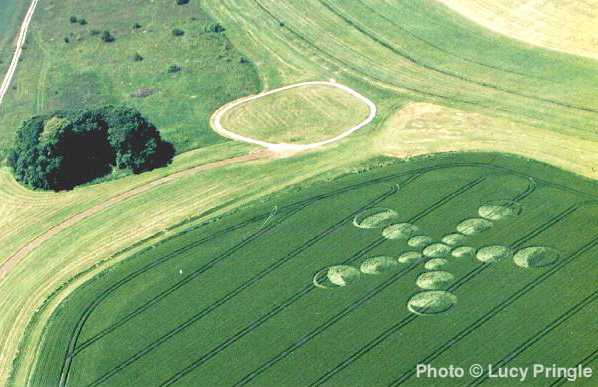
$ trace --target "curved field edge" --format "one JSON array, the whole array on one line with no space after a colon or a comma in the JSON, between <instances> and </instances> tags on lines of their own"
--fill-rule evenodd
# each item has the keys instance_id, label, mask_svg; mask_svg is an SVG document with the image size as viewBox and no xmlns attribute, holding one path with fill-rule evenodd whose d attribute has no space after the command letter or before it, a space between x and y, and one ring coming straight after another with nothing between
<instances>
[{"instance_id":1,"label":"curved field edge","mask_svg":"<svg viewBox=\"0 0 598 387\"><path fill-rule=\"evenodd\" d=\"M569 190L576 186L586 186L591 191L592 184L590 184L572 176L541 165L537 163L527 163L521 160L513 160L512 158L498 155L446 155L415 159L407 163L401 162L394 162L392 166L377 168L368 171L369 174L374 176L383 176L390 171L399 171L404 172L413 170L419 165L420 167L431 166L438 164L458 164L461 162L477 162L494 164L500 167L511 168L518 170L524 170L526 174L531 170L531 174L535 176L540 183L550 185L552 180L559 182L560 189ZM274 203L288 202L288 197L303 197L306 190L316 192L320 189L325 191L331 183L315 183L315 185L294 187L291 192L277 194L270 199ZM363 180L363 177L357 176L345 176L341 179L335 179L341 186L348 180L355 179L358 181ZM267 204L254 203L253 205L264 208L268 208ZM241 212L251 212L252 208L246 208ZM586 194L580 194L584 197L588 198L593 196ZM253 206L249 203L248 207Z\"/></svg>"},{"instance_id":2,"label":"curved field edge","mask_svg":"<svg viewBox=\"0 0 598 387\"><path fill-rule=\"evenodd\" d=\"M428 103L410 103L393 113L382 125L381 130L372 135L374 147L384 154L396 157L407 158L419 155L447 152L485 152L492 151L513 154L546 163L592 179L598 179L598 143L567 135L544 130L503 119L488 116L476 113L462 111Z\"/></svg>"},{"instance_id":3,"label":"curved field edge","mask_svg":"<svg viewBox=\"0 0 598 387\"><path fill-rule=\"evenodd\" d=\"M596 43L598 39L598 28L595 22L597 16L598 1L592 0L581 2L573 0L565 1L544 1L540 2L533 0L503 0L499 1L485 0L437 0L444 5L486 28L512 38L520 40L526 43L572 54L598 59L598 51Z\"/></svg>"},{"instance_id":4,"label":"curved field edge","mask_svg":"<svg viewBox=\"0 0 598 387\"><path fill-rule=\"evenodd\" d=\"M373 102L356 91L335 81L312 81L289 85L231 102L218 109L211 117L210 124L216 132L226 137L266 147L273 150L278 148L302 150L324 146L340 140L370 123L376 115L376 107ZM287 111L294 115L290 117L272 117L284 115ZM290 106L275 106L281 103L277 98ZM268 103L273 106L268 108Z\"/></svg>"}]
</instances>

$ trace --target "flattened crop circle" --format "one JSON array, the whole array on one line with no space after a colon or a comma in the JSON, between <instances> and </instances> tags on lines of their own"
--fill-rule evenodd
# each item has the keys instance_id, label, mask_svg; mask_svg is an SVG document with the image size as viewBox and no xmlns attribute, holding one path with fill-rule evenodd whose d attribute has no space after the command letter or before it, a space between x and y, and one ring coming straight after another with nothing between
<instances>
[{"instance_id":1,"label":"flattened crop circle","mask_svg":"<svg viewBox=\"0 0 598 387\"><path fill-rule=\"evenodd\" d=\"M445 244L441 243L435 243L426 247L423 251L423 255L430 258L439 258L448 256L451 250L451 248Z\"/></svg>"},{"instance_id":2,"label":"flattened crop circle","mask_svg":"<svg viewBox=\"0 0 598 387\"><path fill-rule=\"evenodd\" d=\"M487 263L491 263L498 262L513 256L513 252L509 247L498 245L494 245L485 247L479 249L476 254L476 258L482 262Z\"/></svg>"},{"instance_id":3,"label":"flattened crop circle","mask_svg":"<svg viewBox=\"0 0 598 387\"><path fill-rule=\"evenodd\" d=\"M454 275L448 272L444 271L432 271L428 272L425 272L418 276L416 283L417 286L423 289L440 289L446 286L454 280Z\"/></svg>"},{"instance_id":4,"label":"flattened crop circle","mask_svg":"<svg viewBox=\"0 0 598 387\"><path fill-rule=\"evenodd\" d=\"M441 313L447 311L457 303L457 297L453 294L447 291L439 290L433 290L431 291L423 291L412 296L407 305L408 309L413 313L420 315L431 315Z\"/></svg>"},{"instance_id":5,"label":"flattened crop circle","mask_svg":"<svg viewBox=\"0 0 598 387\"><path fill-rule=\"evenodd\" d=\"M457 231L465 235L474 235L480 233L489 229L493 226L492 222L482 218L470 218L472 219L467 219L461 222L457 227Z\"/></svg>"},{"instance_id":6,"label":"flattened crop circle","mask_svg":"<svg viewBox=\"0 0 598 387\"><path fill-rule=\"evenodd\" d=\"M360 279L360 274L361 274L359 270L351 266L345 265L339 265L335 266L328 267L327 276L328 280L333 284L340 287L346 286Z\"/></svg>"},{"instance_id":7,"label":"flattened crop circle","mask_svg":"<svg viewBox=\"0 0 598 387\"><path fill-rule=\"evenodd\" d=\"M409 239L407 243L411 247L417 248L421 248L425 247L429 245L433 242L433 240L430 236L424 235L417 235Z\"/></svg>"},{"instance_id":8,"label":"flattened crop circle","mask_svg":"<svg viewBox=\"0 0 598 387\"><path fill-rule=\"evenodd\" d=\"M496 200L484 204L479 208L478 212L481 217L493 221L500 220L517 216L522 213L522 208L520 203L514 201L506 200Z\"/></svg>"},{"instance_id":9,"label":"flattened crop circle","mask_svg":"<svg viewBox=\"0 0 598 387\"><path fill-rule=\"evenodd\" d=\"M475 248L468 246L462 246L460 247L456 247L451 253L452 256L456 258L472 258L475 256L475 252L476 252Z\"/></svg>"},{"instance_id":10,"label":"flattened crop circle","mask_svg":"<svg viewBox=\"0 0 598 387\"><path fill-rule=\"evenodd\" d=\"M394 211L390 209L386 208L378 207L365 210L354 217L353 223L356 227L368 229L379 228L387 226L392 223L398 218L398 214Z\"/></svg>"},{"instance_id":11,"label":"flattened crop circle","mask_svg":"<svg viewBox=\"0 0 598 387\"><path fill-rule=\"evenodd\" d=\"M418 228L414 225L409 223L401 223L397 224L393 224L385 227L381 234L388 239L407 239L414 235L418 232Z\"/></svg>"},{"instance_id":12,"label":"flattened crop circle","mask_svg":"<svg viewBox=\"0 0 598 387\"><path fill-rule=\"evenodd\" d=\"M466 236L462 234L458 233L453 233L445 236L441 239L442 242L447 245L452 246L456 246L464 243L466 239Z\"/></svg>"},{"instance_id":13,"label":"flattened crop circle","mask_svg":"<svg viewBox=\"0 0 598 387\"><path fill-rule=\"evenodd\" d=\"M442 268L448 265L448 261L446 259L442 258L435 258L427 261L424 265L425 269L430 270L437 270Z\"/></svg>"},{"instance_id":14,"label":"flattened crop circle","mask_svg":"<svg viewBox=\"0 0 598 387\"><path fill-rule=\"evenodd\" d=\"M553 264L560 258L560 253L556 250L551 248L538 246L536 247L530 247L519 250L513 257L514 263L518 266L526 268L531 268L547 266Z\"/></svg>"},{"instance_id":15,"label":"flattened crop circle","mask_svg":"<svg viewBox=\"0 0 598 387\"><path fill-rule=\"evenodd\" d=\"M424 258L423 257L423 256L420 252L416 251L407 251L399 256L398 261L400 263L413 263L419 261Z\"/></svg>"},{"instance_id":16,"label":"flattened crop circle","mask_svg":"<svg viewBox=\"0 0 598 387\"><path fill-rule=\"evenodd\" d=\"M394 270L398 265L397 259L391 257L385 256L375 257L369 258L364 261L363 262L360 267L361 272L365 274L369 274L373 275L380 274L390 271Z\"/></svg>"}]
</instances>

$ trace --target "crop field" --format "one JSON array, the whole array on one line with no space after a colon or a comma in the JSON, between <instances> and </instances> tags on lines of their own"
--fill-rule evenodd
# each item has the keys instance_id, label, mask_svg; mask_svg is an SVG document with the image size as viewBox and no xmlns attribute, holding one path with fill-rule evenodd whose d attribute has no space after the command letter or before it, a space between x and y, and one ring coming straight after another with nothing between
<instances>
[{"instance_id":1,"label":"crop field","mask_svg":"<svg viewBox=\"0 0 598 387\"><path fill-rule=\"evenodd\" d=\"M327 85L307 85L285 90L272 94L238 105L225 113L222 120L222 125L227 129L239 134L272 143L312 143L326 140L339 134L343 131L358 125L368 117L369 110L367 105L352 95L341 89Z\"/></svg>"},{"instance_id":2,"label":"crop field","mask_svg":"<svg viewBox=\"0 0 598 387\"><path fill-rule=\"evenodd\" d=\"M489 162L434 159L380 168L276 196L265 203L256 203L216 222L194 227L119 264L80 288L61 305L49 323L45 341L31 380L32 385L108 386L119 385L320 385L411 385L419 382L413 375L417 363L466 365L475 354L477 361L506 365L522 365L545 360L571 366L595 352L595 342L584 340L586 329L570 329L593 325L598 292L595 281L598 272L594 260L598 251L598 197L578 179L577 190L545 174L530 174L523 162L508 166ZM483 377L463 381L475 385L488 381ZM526 324L513 316L526 316Z\"/></svg>"},{"instance_id":3,"label":"crop field","mask_svg":"<svg viewBox=\"0 0 598 387\"><path fill-rule=\"evenodd\" d=\"M596 56L595 0L468 0L192 0L179 6L177 0L39 0L13 80L0 108L0 386L96 386L153 385L316 386L513 385L483 375L458 380L417 378L416 364L469 367L473 362L508 367L535 364L596 367L596 289L598 246L598 62ZM34 191L17 183L4 158L22 121L54 110L91 108L106 104L125 104L140 111L178 151L170 165L140 174L121 170L67 192ZM0 72L8 61L11 42L30 0L0 0ZM240 135L278 144L261 144L225 134L214 123ZM546 385L546 378L527 379L525 385ZM558 376L547 383L559 386L568 381ZM596 376L575 383L595 385Z\"/></svg>"}]
</instances>

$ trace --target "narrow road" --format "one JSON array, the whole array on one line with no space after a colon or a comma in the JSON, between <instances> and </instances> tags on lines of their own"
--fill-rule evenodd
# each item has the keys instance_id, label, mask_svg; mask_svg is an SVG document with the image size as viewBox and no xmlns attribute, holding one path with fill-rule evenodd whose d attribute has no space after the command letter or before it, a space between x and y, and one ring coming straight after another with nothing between
<instances>
[{"instance_id":1,"label":"narrow road","mask_svg":"<svg viewBox=\"0 0 598 387\"><path fill-rule=\"evenodd\" d=\"M0 105L1 105L11 83L13 78L22 53L30 23L39 0L32 0L31 4L23 21L16 43L15 51L11 62L7 72L5 75L0 88Z\"/></svg>"}]
</instances>

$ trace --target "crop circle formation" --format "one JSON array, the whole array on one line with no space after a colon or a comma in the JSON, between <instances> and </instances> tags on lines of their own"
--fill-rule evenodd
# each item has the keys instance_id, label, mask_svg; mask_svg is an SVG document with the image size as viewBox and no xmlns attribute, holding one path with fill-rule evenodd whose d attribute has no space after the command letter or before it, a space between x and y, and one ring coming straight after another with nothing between
<instances>
[{"instance_id":1,"label":"crop circle formation","mask_svg":"<svg viewBox=\"0 0 598 387\"><path fill-rule=\"evenodd\" d=\"M441 313L447 311L457 303L457 297L453 294L447 291L439 290L433 290L429 291L425 291L418 293L411 297L407 304L408 309L413 313L420 315L431 315Z\"/></svg>"},{"instance_id":2,"label":"crop circle formation","mask_svg":"<svg viewBox=\"0 0 598 387\"><path fill-rule=\"evenodd\" d=\"M501 261L505 259L512 258L513 254L512 250L508 247L499 245L493 245L480 248L476 254L476 258L480 261L486 263L492 263Z\"/></svg>"},{"instance_id":3,"label":"crop circle formation","mask_svg":"<svg viewBox=\"0 0 598 387\"><path fill-rule=\"evenodd\" d=\"M387 226L394 222L398 218L398 214L393 210L386 208L376 207L361 212L354 218L353 223L356 227L367 229L379 228Z\"/></svg>"},{"instance_id":4,"label":"crop circle formation","mask_svg":"<svg viewBox=\"0 0 598 387\"><path fill-rule=\"evenodd\" d=\"M504 200L495 201L489 202L479 207L478 213L482 218L493 221L505 219L514 217L518 215L522 212L522 208L520 204L516 202L512 201Z\"/></svg>"},{"instance_id":5,"label":"crop circle formation","mask_svg":"<svg viewBox=\"0 0 598 387\"><path fill-rule=\"evenodd\" d=\"M362 262L360 269L362 273L371 275L380 274L390 271L394 270L398 265L397 259L391 257L385 256L379 256L375 257L369 258Z\"/></svg>"},{"instance_id":6,"label":"crop circle formation","mask_svg":"<svg viewBox=\"0 0 598 387\"><path fill-rule=\"evenodd\" d=\"M519 250L513 257L513 260L516 265L525 268L531 268L547 266L556 262L560 258L560 253L556 250L551 248L538 246L534 247L530 247Z\"/></svg>"},{"instance_id":7,"label":"crop circle formation","mask_svg":"<svg viewBox=\"0 0 598 387\"><path fill-rule=\"evenodd\" d=\"M454 275L448 272L444 271L428 271L430 272L425 272L419 275L416 281L417 286L423 289L439 289L444 287L454 280Z\"/></svg>"},{"instance_id":8,"label":"crop circle formation","mask_svg":"<svg viewBox=\"0 0 598 387\"><path fill-rule=\"evenodd\" d=\"M388 226L383 230L382 234L385 238L390 239L408 239L414 235L418 232L418 228L414 225L409 223L400 223L398 224L393 224Z\"/></svg>"},{"instance_id":9,"label":"crop circle formation","mask_svg":"<svg viewBox=\"0 0 598 387\"><path fill-rule=\"evenodd\" d=\"M492 222L482 218L472 218L462 221L457 227L457 231L465 235L474 235L485 231L489 229L493 226Z\"/></svg>"}]
</instances>

